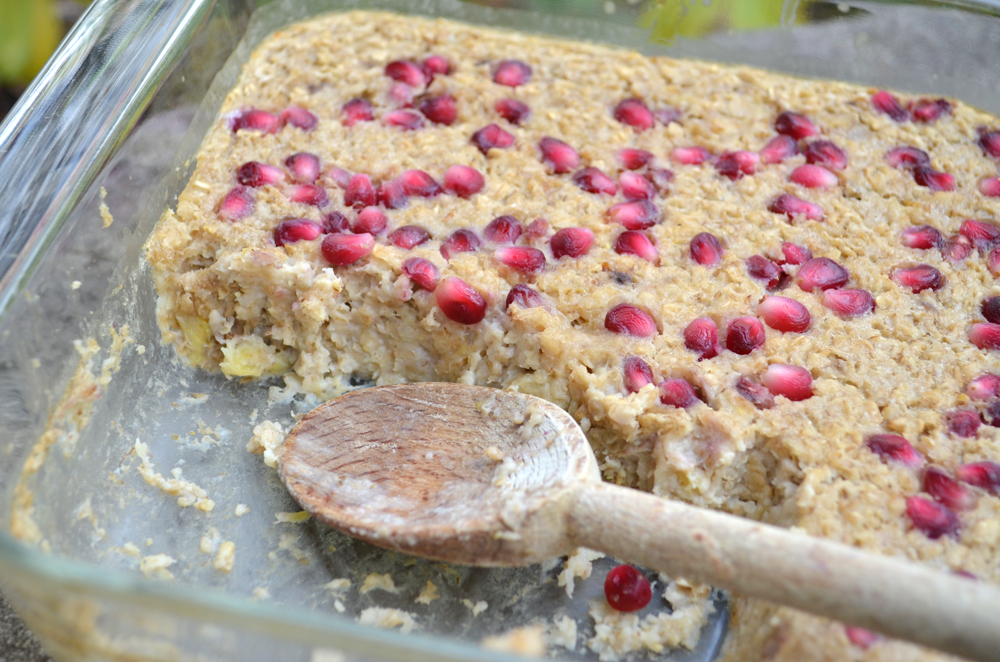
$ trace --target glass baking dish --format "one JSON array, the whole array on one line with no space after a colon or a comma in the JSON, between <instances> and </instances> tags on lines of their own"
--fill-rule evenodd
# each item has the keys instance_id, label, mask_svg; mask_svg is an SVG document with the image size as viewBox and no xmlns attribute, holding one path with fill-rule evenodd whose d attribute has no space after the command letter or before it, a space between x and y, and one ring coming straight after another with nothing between
<instances>
[{"instance_id":1,"label":"glass baking dish","mask_svg":"<svg viewBox=\"0 0 1000 662\"><path fill-rule=\"evenodd\" d=\"M188 369L159 343L150 277L140 249L157 218L183 188L202 137L254 45L279 26L323 12L359 8L379 8L621 45L647 53L755 65L787 73L956 97L993 113L1000 112L1000 84L991 58L1000 46L1000 4L993 2L670 2L519 0L513 2L292 0L97 0L0 128L0 418L5 434L0 451L0 587L53 655L61 660L506 660L511 655L482 649L473 643L541 616L584 614L587 599L600 595L600 570L569 600L553 580L559 565L507 570L448 568L386 553L309 523L275 522L275 512L296 510L271 471L242 448L260 420L285 420L316 403L275 397L271 383L243 384ZM369 604L391 606L432 577L450 599L426 611L423 631L410 635L359 625L350 616ZM208 488L217 503L212 514L183 509L141 481L133 448L137 438L147 442L156 467L183 466L184 476ZM392 573L400 593L341 600L326 582L348 576L358 583L367 572ZM724 634L726 613L722 596L696 650L671 652L660 658L688 662L712 659ZM212 570L212 555L198 552L203 538L210 549L222 539L235 541L240 564L227 576ZM480 617L461 604L462 598L491 605ZM238 521L233 511L238 503L251 507ZM157 571L161 553L177 560ZM136 569L145 561L149 579Z\"/></svg>"}]
</instances>

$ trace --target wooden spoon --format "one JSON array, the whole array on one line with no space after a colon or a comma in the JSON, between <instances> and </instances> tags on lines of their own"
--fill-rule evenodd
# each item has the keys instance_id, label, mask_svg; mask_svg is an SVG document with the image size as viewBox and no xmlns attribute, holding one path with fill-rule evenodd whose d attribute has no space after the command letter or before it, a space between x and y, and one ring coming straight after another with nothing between
<instances>
[{"instance_id":1,"label":"wooden spoon","mask_svg":"<svg viewBox=\"0 0 1000 662\"><path fill-rule=\"evenodd\" d=\"M389 386L359 390L316 408L300 420L284 443L279 470L287 489L306 511L331 526L376 545L442 561L481 566L511 566L541 562L585 546L646 567L764 599L983 662L1000 660L1000 588L922 566L730 515L702 509L602 482L595 458L581 429L567 412L544 400L515 392L479 387L435 383Z\"/></svg>"}]
</instances>

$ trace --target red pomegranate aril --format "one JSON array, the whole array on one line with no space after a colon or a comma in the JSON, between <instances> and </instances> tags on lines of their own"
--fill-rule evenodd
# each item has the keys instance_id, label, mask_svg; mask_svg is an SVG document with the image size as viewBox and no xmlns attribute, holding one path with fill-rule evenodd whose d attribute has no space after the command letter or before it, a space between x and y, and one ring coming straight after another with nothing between
<instances>
[{"instance_id":1,"label":"red pomegranate aril","mask_svg":"<svg viewBox=\"0 0 1000 662\"><path fill-rule=\"evenodd\" d=\"M849 272L843 267L829 258L820 257L811 259L801 266L796 276L796 282L802 290L809 292L817 288L824 290L842 287L850 278Z\"/></svg>"},{"instance_id":2,"label":"red pomegranate aril","mask_svg":"<svg viewBox=\"0 0 1000 662\"><path fill-rule=\"evenodd\" d=\"M409 250L429 240L430 236L426 229L418 225L408 225L398 228L388 235L388 239L392 244L400 248Z\"/></svg>"},{"instance_id":3,"label":"red pomegranate aril","mask_svg":"<svg viewBox=\"0 0 1000 662\"><path fill-rule=\"evenodd\" d=\"M512 124L519 125L530 117L530 107L526 104L518 100L510 98L498 100L495 106L496 112L503 118Z\"/></svg>"},{"instance_id":4,"label":"red pomegranate aril","mask_svg":"<svg viewBox=\"0 0 1000 662\"><path fill-rule=\"evenodd\" d=\"M972 241L967 237L960 235L956 235L947 239L941 249L943 257L950 262L957 263L962 261L968 257L972 253L973 247Z\"/></svg>"},{"instance_id":5,"label":"red pomegranate aril","mask_svg":"<svg viewBox=\"0 0 1000 662\"><path fill-rule=\"evenodd\" d=\"M542 160L549 164L552 168L554 173L558 174L562 174L570 172L578 168L580 163L580 158L578 152L572 147L566 143L557 139L549 137L543 137L539 143L539 148L542 154Z\"/></svg>"},{"instance_id":6,"label":"red pomegranate aril","mask_svg":"<svg viewBox=\"0 0 1000 662\"><path fill-rule=\"evenodd\" d=\"M995 277L1000 276L1000 247L992 249L986 259L986 265L989 272Z\"/></svg>"},{"instance_id":7,"label":"red pomegranate aril","mask_svg":"<svg viewBox=\"0 0 1000 662\"><path fill-rule=\"evenodd\" d=\"M940 271L931 266L922 264L914 267L898 269L892 272L890 278L899 285L910 289L914 294L927 290L938 290L944 285L944 278Z\"/></svg>"},{"instance_id":8,"label":"red pomegranate aril","mask_svg":"<svg viewBox=\"0 0 1000 662\"><path fill-rule=\"evenodd\" d=\"M348 219L342 212L334 210L324 216L322 224L322 232L325 234L346 232L350 232L350 225Z\"/></svg>"},{"instance_id":9,"label":"red pomegranate aril","mask_svg":"<svg viewBox=\"0 0 1000 662\"><path fill-rule=\"evenodd\" d=\"M310 241L319 237L321 233L321 226L311 220L300 218L283 221L276 226L273 232L274 241L276 246L283 246L286 244L302 241Z\"/></svg>"},{"instance_id":10,"label":"red pomegranate aril","mask_svg":"<svg viewBox=\"0 0 1000 662\"><path fill-rule=\"evenodd\" d=\"M602 193L609 195L614 195L617 191L617 184L606 174L597 168L593 167L588 167L576 172L571 179L584 191L595 194Z\"/></svg>"},{"instance_id":11,"label":"red pomegranate aril","mask_svg":"<svg viewBox=\"0 0 1000 662\"><path fill-rule=\"evenodd\" d=\"M663 193L667 193L669 190L669 184L674 180L674 174L671 170L663 168L652 167L648 169L648 174L649 178L657 189Z\"/></svg>"},{"instance_id":12,"label":"red pomegranate aril","mask_svg":"<svg viewBox=\"0 0 1000 662\"><path fill-rule=\"evenodd\" d=\"M988 425L992 427L1000 427L1000 400L995 400L988 405L986 409L982 414L982 420Z\"/></svg>"},{"instance_id":13,"label":"red pomegranate aril","mask_svg":"<svg viewBox=\"0 0 1000 662\"><path fill-rule=\"evenodd\" d=\"M410 87L419 89L425 87L429 82L428 75L420 65L410 61L397 60L388 63L385 67L385 75L394 80L409 85Z\"/></svg>"},{"instance_id":14,"label":"red pomegranate aril","mask_svg":"<svg viewBox=\"0 0 1000 662\"><path fill-rule=\"evenodd\" d=\"M724 152L715 159L714 164L718 172L732 180L737 180L741 178L745 175L751 175L755 173L760 161L760 157L756 153L747 151L736 151L734 152Z\"/></svg>"},{"instance_id":15,"label":"red pomegranate aril","mask_svg":"<svg viewBox=\"0 0 1000 662\"><path fill-rule=\"evenodd\" d=\"M692 385L684 379L678 378L670 378L663 381L658 385L659 397L661 404L672 406L679 408L687 408L699 402L699 398L696 394Z\"/></svg>"},{"instance_id":16,"label":"red pomegranate aril","mask_svg":"<svg viewBox=\"0 0 1000 662\"><path fill-rule=\"evenodd\" d=\"M471 142L486 156L491 148L505 149L513 145L515 141L515 137L511 134L495 124L490 124L475 132L471 137Z\"/></svg>"},{"instance_id":17,"label":"red pomegranate aril","mask_svg":"<svg viewBox=\"0 0 1000 662\"><path fill-rule=\"evenodd\" d=\"M650 602L652 595L651 585L647 579L637 570L633 566L623 564L612 569L607 575L604 586L605 597L609 605L614 609L621 612L632 612L640 610Z\"/></svg>"},{"instance_id":18,"label":"red pomegranate aril","mask_svg":"<svg viewBox=\"0 0 1000 662\"><path fill-rule=\"evenodd\" d=\"M984 299L981 305L981 311L985 319L989 322L1000 324L1000 296L995 296Z\"/></svg>"},{"instance_id":19,"label":"red pomegranate aril","mask_svg":"<svg viewBox=\"0 0 1000 662\"><path fill-rule=\"evenodd\" d=\"M642 149L624 148L617 153L619 163L627 170L637 170L644 167L653 161L654 155L650 152Z\"/></svg>"},{"instance_id":20,"label":"red pomegranate aril","mask_svg":"<svg viewBox=\"0 0 1000 662\"><path fill-rule=\"evenodd\" d=\"M528 274L538 272L544 268L546 260L544 253L540 250L532 247L518 246L506 246L494 250L494 257L497 261L518 272Z\"/></svg>"},{"instance_id":21,"label":"red pomegranate aril","mask_svg":"<svg viewBox=\"0 0 1000 662\"><path fill-rule=\"evenodd\" d=\"M938 99L921 99L914 103L911 110L913 120L916 122L929 123L943 116L951 113L952 105L946 99L940 98Z\"/></svg>"},{"instance_id":22,"label":"red pomegranate aril","mask_svg":"<svg viewBox=\"0 0 1000 662\"><path fill-rule=\"evenodd\" d=\"M757 305L757 313L767 325L776 330L783 332L793 332L800 333L805 331L809 328L811 321L811 316L808 310L802 303L790 298L778 296L768 296Z\"/></svg>"},{"instance_id":23,"label":"red pomegranate aril","mask_svg":"<svg viewBox=\"0 0 1000 662\"><path fill-rule=\"evenodd\" d=\"M848 164L848 158L847 153L840 147L831 141L821 140L810 142L804 149L803 153L807 162L808 163L821 166L831 170L842 170L846 168Z\"/></svg>"},{"instance_id":24,"label":"red pomegranate aril","mask_svg":"<svg viewBox=\"0 0 1000 662\"><path fill-rule=\"evenodd\" d=\"M658 332L655 322L649 314L641 309L628 304L619 304L611 309L606 315L605 326L607 330L617 334L640 337L652 337Z\"/></svg>"},{"instance_id":25,"label":"red pomegranate aril","mask_svg":"<svg viewBox=\"0 0 1000 662\"><path fill-rule=\"evenodd\" d=\"M387 209L400 209L408 205L408 198L406 187L403 182L398 180L389 180L381 183L375 191L375 199L377 204Z\"/></svg>"},{"instance_id":26,"label":"red pomegranate aril","mask_svg":"<svg viewBox=\"0 0 1000 662\"><path fill-rule=\"evenodd\" d=\"M594 235L592 231L586 228L565 228L556 232L550 240L550 247L555 258L560 258L566 256L574 258L584 255L589 251L594 241Z\"/></svg>"},{"instance_id":27,"label":"red pomegranate aril","mask_svg":"<svg viewBox=\"0 0 1000 662\"><path fill-rule=\"evenodd\" d=\"M686 327L683 333L686 348L698 354L699 360L712 359L721 352L718 336L718 330L714 321L706 316L694 320Z\"/></svg>"},{"instance_id":28,"label":"red pomegranate aril","mask_svg":"<svg viewBox=\"0 0 1000 662\"><path fill-rule=\"evenodd\" d=\"M634 172L625 171L619 175L619 181L624 197L630 200L648 200L654 197L656 193L656 189L650 180L644 176Z\"/></svg>"},{"instance_id":29,"label":"red pomegranate aril","mask_svg":"<svg viewBox=\"0 0 1000 662\"><path fill-rule=\"evenodd\" d=\"M978 184L978 189L981 194L987 197L1000 197L1000 177L983 178Z\"/></svg>"},{"instance_id":30,"label":"red pomegranate aril","mask_svg":"<svg viewBox=\"0 0 1000 662\"><path fill-rule=\"evenodd\" d=\"M414 95L413 88L406 84L397 82L391 86L387 95L391 104L398 107L408 108L412 107Z\"/></svg>"},{"instance_id":31,"label":"red pomegranate aril","mask_svg":"<svg viewBox=\"0 0 1000 662\"><path fill-rule=\"evenodd\" d=\"M794 182L807 188L821 188L823 189L835 187L838 183L837 176L832 172L821 166L810 164L805 164L795 168L789 176L790 181Z\"/></svg>"},{"instance_id":32,"label":"red pomegranate aril","mask_svg":"<svg viewBox=\"0 0 1000 662\"><path fill-rule=\"evenodd\" d=\"M790 158L798 153L798 147L795 139L787 135L780 135L771 139L760 151L760 158L763 163L768 164L775 164L780 163L787 158Z\"/></svg>"},{"instance_id":33,"label":"red pomegranate aril","mask_svg":"<svg viewBox=\"0 0 1000 662\"><path fill-rule=\"evenodd\" d=\"M305 152L300 152L290 156L286 159L285 164L297 181L305 183L314 183L318 178L321 170L319 158L313 154Z\"/></svg>"},{"instance_id":34,"label":"red pomegranate aril","mask_svg":"<svg viewBox=\"0 0 1000 662\"><path fill-rule=\"evenodd\" d=\"M1000 494L1000 464L989 461L984 461L962 465L956 469L955 476L957 480L985 490L994 495Z\"/></svg>"},{"instance_id":35,"label":"red pomegranate aril","mask_svg":"<svg viewBox=\"0 0 1000 662\"><path fill-rule=\"evenodd\" d=\"M880 635L869 630L854 626L844 625L845 634L850 642L865 651L881 639Z\"/></svg>"},{"instance_id":36,"label":"red pomegranate aril","mask_svg":"<svg viewBox=\"0 0 1000 662\"><path fill-rule=\"evenodd\" d=\"M496 218L492 221L484 228L483 233L484 238L488 241L499 244L512 244L516 242L523 232L523 224L516 218L509 215L504 215Z\"/></svg>"},{"instance_id":37,"label":"red pomegranate aril","mask_svg":"<svg viewBox=\"0 0 1000 662\"><path fill-rule=\"evenodd\" d=\"M982 251L987 250L995 245L1000 239L1000 227L988 221L981 221L969 219L964 221L959 230L959 234L969 239L977 249Z\"/></svg>"},{"instance_id":38,"label":"red pomegranate aril","mask_svg":"<svg viewBox=\"0 0 1000 662\"><path fill-rule=\"evenodd\" d=\"M971 326L969 334L970 341L979 349L986 349L993 350L1000 349L1000 323L976 323Z\"/></svg>"},{"instance_id":39,"label":"red pomegranate aril","mask_svg":"<svg viewBox=\"0 0 1000 662\"><path fill-rule=\"evenodd\" d=\"M493 81L498 84L514 88L528 83L532 75L532 68L525 62L518 60L504 60L499 63L496 68L493 77Z\"/></svg>"},{"instance_id":40,"label":"red pomegranate aril","mask_svg":"<svg viewBox=\"0 0 1000 662\"><path fill-rule=\"evenodd\" d=\"M446 260L450 260L452 256L459 253L476 251L480 245L479 237L472 231L468 229L459 229L450 235L442 244L440 250L441 254Z\"/></svg>"},{"instance_id":41,"label":"red pomegranate aril","mask_svg":"<svg viewBox=\"0 0 1000 662\"><path fill-rule=\"evenodd\" d=\"M717 264L721 261L724 251L718 239L713 235L707 232L703 232L698 234L690 241L689 252L692 259L699 264L705 266L713 266Z\"/></svg>"},{"instance_id":42,"label":"red pomegranate aril","mask_svg":"<svg viewBox=\"0 0 1000 662\"><path fill-rule=\"evenodd\" d=\"M935 192L942 191L953 191L955 188L955 182L954 177L950 174L937 171L932 168L925 166L917 166L912 171L915 182L919 185L930 189Z\"/></svg>"},{"instance_id":43,"label":"red pomegranate aril","mask_svg":"<svg viewBox=\"0 0 1000 662\"><path fill-rule=\"evenodd\" d=\"M690 147L681 147L673 149L671 153L672 160L684 165L700 165L711 159L711 154L708 149L700 146L692 146Z\"/></svg>"},{"instance_id":44,"label":"red pomegranate aril","mask_svg":"<svg viewBox=\"0 0 1000 662\"><path fill-rule=\"evenodd\" d=\"M468 325L476 324L484 319L487 311L487 305L485 300L476 290L461 279L453 276L444 279L437 287L435 294L438 306L447 318L458 323Z\"/></svg>"},{"instance_id":45,"label":"red pomegranate aril","mask_svg":"<svg viewBox=\"0 0 1000 662\"><path fill-rule=\"evenodd\" d=\"M638 231L625 230L616 240L614 247L615 253L633 255L654 263L659 258L658 251L649 238L645 233Z\"/></svg>"},{"instance_id":46,"label":"red pomegranate aril","mask_svg":"<svg viewBox=\"0 0 1000 662\"><path fill-rule=\"evenodd\" d=\"M643 230L651 227L660 220L660 210L651 202L644 200L614 204L608 211L609 219L619 224L630 230Z\"/></svg>"},{"instance_id":47,"label":"red pomegranate aril","mask_svg":"<svg viewBox=\"0 0 1000 662\"><path fill-rule=\"evenodd\" d=\"M411 257L404 261L401 267L402 273L408 277L415 283L425 290L432 291L436 288L438 281L438 269L430 262L424 258L416 257Z\"/></svg>"},{"instance_id":48,"label":"red pomegranate aril","mask_svg":"<svg viewBox=\"0 0 1000 662\"><path fill-rule=\"evenodd\" d=\"M802 216L809 220L818 221L822 221L825 216L822 208L818 205L801 199L790 194L781 194L772 200L768 207L769 211L786 215L790 220L798 216Z\"/></svg>"},{"instance_id":49,"label":"red pomegranate aril","mask_svg":"<svg viewBox=\"0 0 1000 662\"><path fill-rule=\"evenodd\" d=\"M526 285L522 284L517 284L511 288L506 298L505 309L509 309L512 304L516 303L523 308L530 308L544 306L544 301L542 297L538 292Z\"/></svg>"},{"instance_id":50,"label":"red pomegranate aril","mask_svg":"<svg viewBox=\"0 0 1000 662\"><path fill-rule=\"evenodd\" d=\"M881 90L872 95L871 100L874 107L879 111L886 114L893 120L898 123L904 122L910 119L909 113L892 94L884 90Z\"/></svg>"},{"instance_id":51,"label":"red pomegranate aril","mask_svg":"<svg viewBox=\"0 0 1000 662\"><path fill-rule=\"evenodd\" d=\"M849 317L861 316L873 312L876 307L875 299L868 291L861 289L828 289L823 294L822 304L827 308L842 316Z\"/></svg>"},{"instance_id":52,"label":"red pomegranate aril","mask_svg":"<svg viewBox=\"0 0 1000 662\"><path fill-rule=\"evenodd\" d=\"M746 377L740 377L735 386L738 393L744 398L754 404L757 409L769 409L775 406L774 395L764 386L753 381Z\"/></svg>"},{"instance_id":53,"label":"red pomegranate aril","mask_svg":"<svg viewBox=\"0 0 1000 662\"><path fill-rule=\"evenodd\" d=\"M902 245L909 248L922 249L929 249L939 247L944 241L943 235L935 227L928 225L912 226L904 230L901 234L901 241Z\"/></svg>"},{"instance_id":54,"label":"red pomegranate aril","mask_svg":"<svg viewBox=\"0 0 1000 662\"><path fill-rule=\"evenodd\" d=\"M765 257L760 255L754 255L747 258L746 264L748 275L755 280L763 281L768 289L770 289L777 286L782 272L780 268L777 264Z\"/></svg>"},{"instance_id":55,"label":"red pomegranate aril","mask_svg":"<svg viewBox=\"0 0 1000 662\"><path fill-rule=\"evenodd\" d=\"M782 364L770 364L761 376L761 383L775 396L781 395L793 401L801 401L812 397L812 377L807 369L797 366Z\"/></svg>"},{"instance_id":56,"label":"red pomegranate aril","mask_svg":"<svg viewBox=\"0 0 1000 662\"><path fill-rule=\"evenodd\" d=\"M430 72L431 74L444 75L451 73L451 67L449 61L441 55L432 55L427 57L422 64L423 69Z\"/></svg>"},{"instance_id":57,"label":"red pomegranate aril","mask_svg":"<svg viewBox=\"0 0 1000 662\"><path fill-rule=\"evenodd\" d=\"M776 132L780 134L789 136L795 140L800 140L817 134L818 130L808 117L802 114L789 111L785 111L778 115L775 121L774 127Z\"/></svg>"},{"instance_id":58,"label":"red pomegranate aril","mask_svg":"<svg viewBox=\"0 0 1000 662\"><path fill-rule=\"evenodd\" d=\"M911 496L906 501L906 512L913 525L932 540L947 536L957 536L960 526L959 520L953 511L946 506L919 496Z\"/></svg>"},{"instance_id":59,"label":"red pomegranate aril","mask_svg":"<svg viewBox=\"0 0 1000 662\"><path fill-rule=\"evenodd\" d=\"M457 119L457 113L456 100L450 95L446 94L426 99L422 102L419 107L420 112L432 122L437 124L446 125L450 125Z\"/></svg>"},{"instance_id":60,"label":"red pomegranate aril","mask_svg":"<svg viewBox=\"0 0 1000 662\"><path fill-rule=\"evenodd\" d=\"M231 129L234 133L240 130L246 130L257 131L267 133L274 133L280 129L281 123L278 117L269 112L252 108L246 108L236 112L231 117L229 123Z\"/></svg>"},{"instance_id":61,"label":"red pomegranate aril","mask_svg":"<svg viewBox=\"0 0 1000 662\"><path fill-rule=\"evenodd\" d=\"M349 171L333 165L325 174L326 177L332 181L339 187L346 190L352 175Z\"/></svg>"},{"instance_id":62,"label":"red pomegranate aril","mask_svg":"<svg viewBox=\"0 0 1000 662\"><path fill-rule=\"evenodd\" d=\"M979 428L981 423L979 414L976 410L968 409L963 410L957 410L946 413L944 417L950 432L956 436L964 438L968 438L975 437Z\"/></svg>"},{"instance_id":63,"label":"red pomegranate aril","mask_svg":"<svg viewBox=\"0 0 1000 662\"><path fill-rule=\"evenodd\" d=\"M436 180L424 171L411 169L403 172L398 179L402 185L405 192L410 196L427 197L434 197L444 192L444 190Z\"/></svg>"},{"instance_id":64,"label":"red pomegranate aril","mask_svg":"<svg viewBox=\"0 0 1000 662\"><path fill-rule=\"evenodd\" d=\"M965 392L968 397L973 400L982 401L992 400L1000 396L1000 375L990 374L984 374L973 379L967 386Z\"/></svg>"},{"instance_id":65,"label":"red pomegranate aril","mask_svg":"<svg viewBox=\"0 0 1000 662\"><path fill-rule=\"evenodd\" d=\"M388 220L385 214L376 207L373 206L362 209L355 220L352 230L355 234L368 234L374 236L379 235L386 231L388 224Z\"/></svg>"},{"instance_id":66,"label":"red pomegranate aril","mask_svg":"<svg viewBox=\"0 0 1000 662\"><path fill-rule=\"evenodd\" d=\"M926 167L930 166L930 157L926 152L917 148L910 146L901 146L889 150L886 154L886 160L893 168L910 169L918 167Z\"/></svg>"},{"instance_id":67,"label":"red pomegranate aril","mask_svg":"<svg viewBox=\"0 0 1000 662\"><path fill-rule=\"evenodd\" d=\"M383 115L382 120L386 125L396 127L402 130L416 130L423 126L423 117L414 111L406 110L395 110Z\"/></svg>"},{"instance_id":68,"label":"red pomegranate aril","mask_svg":"<svg viewBox=\"0 0 1000 662\"><path fill-rule=\"evenodd\" d=\"M359 122L374 120L374 108L369 100L362 98L356 98L346 102L342 109L344 125L350 127Z\"/></svg>"},{"instance_id":69,"label":"red pomegranate aril","mask_svg":"<svg viewBox=\"0 0 1000 662\"><path fill-rule=\"evenodd\" d=\"M252 161L244 164L237 170L236 178L240 185L254 188L266 185L276 184L284 180L286 174L279 168L268 164Z\"/></svg>"},{"instance_id":70,"label":"red pomegranate aril","mask_svg":"<svg viewBox=\"0 0 1000 662\"><path fill-rule=\"evenodd\" d=\"M444 189L462 198L468 198L484 189L485 182L484 178L478 171L471 167L463 165L452 165L446 171L443 179Z\"/></svg>"},{"instance_id":71,"label":"red pomegranate aril","mask_svg":"<svg viewBox=\"0 0 1000 662\"><path fill-rule=\"evenodd\" d=\"M630 394L638 392L647 385L653 383L654 379L653 373L646 361L639 357L635 356L629 356L623 363L623 384L626 392Z\"/></svg>"},{"instance_id":72,"label":"red pomegranate aril","mask_svg":"<svg viewBox=\"0 0 1000 662\"><path fill-rule=\"evenodd\" d=\"M332 264L340 266L352 264L365 257L371 253L374 247L374 238L369 234L339 234L328 234L324 239L321 245L321 251L325 259Z\"/></svg>"},{"instance_id":73,"label":"red pomegranate aril","mask_svg":"<svg viewBox=\"0 0 1000 662\"><path fill-rule=\"evenodd\" d=\"M994 130L990 130L985 127L980 127L977 129L979 136L978 143L986 155L996 158L1000 158L1000 131Z\"/></svg>"},{"instance_id":74,"label":"red pomegranate aril","mask_svg":"<svg viewBox=\"0 0 1000 662\"><path fill-rule=\"evenodd\" d=\"M550 227L548 221L543 218L539 218L532 221L526 228L525 233L529 240L542 238L547 235Z\"/></svg>"},{"instance_id":75,"label":"red pomegranate aril","mask_svg":"<svg viewBox=\"0 0 1000 662\"><path fill-rule=\"evenodd\" d=\"M655 123L655 118L652 112L641 99L634 98L631 98L620 101L613 110L613 115L615 119L622 123L630 126L640 132L653 127Z\"/></svg>"},{"instance_id":76,"label":"red pomegranate aril","mask_svg":"<svg viewBox=\"0 0 1000 662\"><path fill-rule=\"evenodd\" d=\"M344 202L345 206L361 209L376 204L376 199L375 190L369 176L365 174L356 174L350 180L344 196Z\"/></svg>"},{"instance_id":77,"label":"red pomegranate aril","mask_svg":"<svg viewBox=\"0 0 1000 662\"><path fill-rule=\"evenodd\" d=\"M730 351L742 355L747 355L763 345L766 337L763 324L755 317L746 316L730 321L727 329L726 348Z\"/></svg>"},{"instance_id":78,"label":"red pomegranate aril","mask_svg":"<svg viewBox=\"0 0 1000 662\"><path fill-rule=\"evenodd\" d=\"M890 434L880 434L870 437L866 442L867 447L885 462L892 461L900 463L910 468L919 468L925 464L924 456L913 448L911 444L902 436Z\"/></svg>"},{"instance_id":79,"label":"red pomegranate aril","mask_svg":"<svg viewBox=\"0 0 1000 662\"><path fill-rule=\"evenodd\" d=\"M790 242L783 242L781 248L786 264L797 265L802 265L813 257L811 250L804 246L795 244Z\"/></svg>"},{"instance_id":80,"label":"red pomegranate aril","mask_svg":"<svg viewBox=\"0 0 1000 662\"><path fill-rule=\"evenodd\" d=\"M279 120L282 125L289 124L295 127L306 131L311 130L317 126L318 122L318 117L308 110L297 106L290 106L280 113Z\"/></svg>"},{"instance_id":81,"label":"red pomegranate aril","mask_svg":"<svg viewBox=\"0 0 1000 662\"><path fill-rule=\"evenodd\" d=\"M325 189L321 187L311 184L300 184L291 187L287 190L286 194L289 199L294 202L314 206L321 208L325 206L329 203L329 198Z\"/></svg>"}]
</instances>

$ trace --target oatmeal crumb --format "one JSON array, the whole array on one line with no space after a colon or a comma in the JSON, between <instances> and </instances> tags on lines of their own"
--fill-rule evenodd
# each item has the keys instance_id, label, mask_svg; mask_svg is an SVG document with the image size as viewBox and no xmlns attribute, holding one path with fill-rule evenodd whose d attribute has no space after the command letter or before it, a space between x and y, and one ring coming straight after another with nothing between
<instances>
[{"instance_id":1,"label":"oatmeal crumb","mask_svg":"<svg viewBox=\"0 0 1000 662\"><path fill-rule=\"evenodd\" d=\"M436 585L432 582L429 579L414 602L427 605L440 597L438 593Z\"/></svg>"},{"instance_id":2,"label":"oatmeal crumb","mask_svg":"<svg viewBox=\"0 0 1000 662\"><path fill-rule=\"evenodd\" d=\"M357 620L361 625L372 625L388 629L399 627L401 632L405 634L410 632L418 626L412 614L399 609L393 608L370 607L363 610Z\"/></svg>"},{"instance_id":3,"label":"oatmeal crumb","mask_svg":"<svg viewBox=\"0 0 1000 662\"><path fill-rule=\"evenodd\" d=\"M228 573L233 569L235 556L235 544L231 541L226 541L220 545L213 563L215 569Z\"/></svg>"},{"instance_id":4,"label":"oatmeal crumb","mask_svg":"<svg viewBox=\"0 0 1000 662\"><path fill-rule=\"evenodd\" d=\"M484 638L481 642L481 647L487 650L518 654L523 656L539 658L545 656L547 649L544 634L544 628L538 624L514 629L499 635Z\"/></svg>"},{"instance_id":5,"label":"oatmeal crumb","mask_svg":"<svg viewBox=\"0 0 1000 662\"><path fill-rule=\"evenodd\" d=\"M385 574L370 573L366 577L359 592L363 595L373 590L383 590L392 593L398 592L390 575Z\"/></svg>"},{"instance_id":6,"label":"oatmeal crumb","mask_svg":"<svg viewBox=\"0 0 1000 662\"><path fill-rule=\"evenodd\" d=\"M175 558L163 553L141 557L140 570L147 578L174 579L174 575L166 569L176 562Z\"/></svg>"},{"instance_id":7,"label":"oatmeal crumb","mask_svg":"<svg viewBox=\"0 0 1000 662\"><path fill-rule=\"evenodd\" d=\"M241 503L236 506L234 510L235 516L240 517L250 512L250 508L246 505Z\"/></svg>"}]
</instances>

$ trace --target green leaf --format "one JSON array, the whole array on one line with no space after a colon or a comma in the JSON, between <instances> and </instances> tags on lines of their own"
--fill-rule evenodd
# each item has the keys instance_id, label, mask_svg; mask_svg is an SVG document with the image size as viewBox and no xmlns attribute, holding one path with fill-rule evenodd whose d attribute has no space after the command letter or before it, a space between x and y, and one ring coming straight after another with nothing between
<instances>
[{"instance_id":1,"label":"green leaf","mask_svg":"<svg viewBox=\"0 0 1000 662\"><path fill-rule=\"evenodd\" d=\"M57 14L54 0L0 0L0 84L25 85L37 74L59 43L62 30Z\"/></svg>"}]
</instances>

